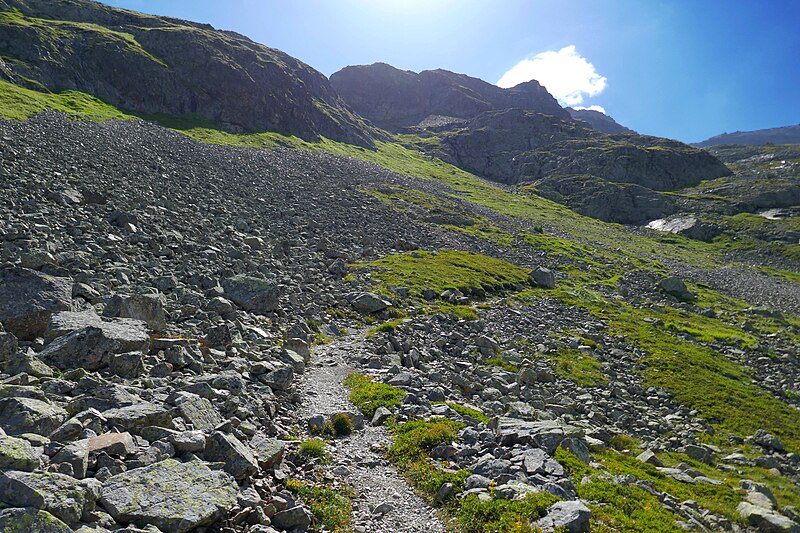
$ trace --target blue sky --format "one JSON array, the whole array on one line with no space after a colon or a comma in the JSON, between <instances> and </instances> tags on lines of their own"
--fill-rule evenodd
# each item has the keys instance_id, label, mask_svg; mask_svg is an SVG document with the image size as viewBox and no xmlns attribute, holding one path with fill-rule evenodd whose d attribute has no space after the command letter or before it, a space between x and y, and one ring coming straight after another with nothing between
<instances>
[{"instance_id":1,"label":"blue sky","mask_svg":"<svg viewBox=\"0 0 800 533\"><path fill-rule=\"evenodd\" d=\"M283 50L328 75L347 65L383 61L403 69L418 70L442 68L475 76L496 83L521 62L510 79L533 74L549 77L571 103L582 98L581 106L601 105L617 121L640 132L692 142L720 133L799 124L800 114L800 2L793 0L671 0L580 0L158 0L108 0L110 5L209 23L218 28L234 30L264 44Z\"/></svg>"}]
</instances>

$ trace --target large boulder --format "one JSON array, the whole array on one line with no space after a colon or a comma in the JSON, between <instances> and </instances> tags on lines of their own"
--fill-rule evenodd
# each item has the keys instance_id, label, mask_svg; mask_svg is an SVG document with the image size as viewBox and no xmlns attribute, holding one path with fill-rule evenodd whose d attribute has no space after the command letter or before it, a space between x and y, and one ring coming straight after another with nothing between
<instances>
[{"instance_id":1,"label":"large boulder","mask_svg":"<svg viewBox=\"0 0 800 533\"><path fill-rule=\"evenodd\" d=\"M76 525L84 511L92 511L95 507L95 502L99 494L99 482L93 480L79 481L72 477L61 474L45 472L32 473L24 472L11 471L0 474L0 500L8 506L17 507L25 507L45 510L70 525Z\"/></svg>"},{"instance_id":2,"label":"large boulder","mask_svg":"<svg viewBox=\"0 0 800 533\"><path fill-rule=\"evenodd\" d=\"M369 314L379 312L384 310L391 306L391 302L387 301L374 293L365 292L359 294L351 301L351 305L359 312Z\"/></svg>"},{"instance_id":3,"label":"large boulder","mask_svg":"<svg viewBox=\"0 0 800 533\"><path fill-rule=\"evenodd\" d=\"M165 533L183 533L198 527L212 523L236 503L238 488L234 479L224 471L212 470L201 461L182 463L172 458L149 466L130 470L112 477L103 484L101 502L106 511L118 522L134 524L141 527L152 524Z\"/></svg>"},{"instance_id":4,"label":"large boulder","mask_svg":"<svg viewBox=\"0 0 800 533\"><path fill-rule=\"evenodd\" d=\"M105 308L103 313L106 317L129 318L145 321L150 330L157 332L163 331L166 327L166 319L164 309L164 296L157 294L136 294L131 296L115 295L110 299Z\"/></svg>"},{"instance_id":5,"label":"large boulder","mask_svg":"<svg viewBox=\"0 0 800 533\"><path fill-rule=\"evenodd\" d=\"M556 531L568 533L588 533L590 530L590 519L592 514L590 509L580 501L560 501L552 505L548 510L548 514L543 518L539 520L537 524L544 532L548 533Z\"/></svg>"},{"instance_id":6,"label":"large boulder","mask_svg":"<svg viewBox=\"0 0 800 533\"><path fill-rule=\"evenodd\" d=\"M0 470L32 471L39 467L40 463L41 452L37 453L28 441L10 436L0 436Z\"/></svg>"},{"instance_id":7,"label":"large boulder","mask_svg":"<svg viewBox=\"0 0 800 533\"><path fill-rule=\"evenodd\" d=\"M63 522L48 512L32 508L9 508L0 510L0 531L12 533L28 533L72 533L73 530Z\"/></svg>"},{"instance_id":8,"label":"large boulder","mask_svg":"<svg viewBox=\"0 0 800 533\"><path fill-rule=\"evenodd\" d=\"M59 337L55 338L40 354L40 358L49 365L64 370L79 368L94 371L107 367L115 354L149 351L150 339L145 321L130 319L103 319L90 311L80 313L60 313L52 317L48 330L48 337L61 333Z\"/></svg>"},{"instance_id":9,"label":"large boulder","mask_svg":"<svg viewBox=\"0 0 800 533\"><path fill-rule=\"evenodd\" d=\"M47 436L57 429L68 417L67 413L64 409L39 399L18 397L0 399L0 427L9 435L19 435L30 433Z\"/></svg>"},{"instance_id":10,"label":"large boulder","mask_svg":"<svg viewBox=\"0 0 800 533\"><path fill-rule=\"evenodd\" d=\"M46 329L51 315L56 312L71 310L72 279L51 276L32 270L21 268L9 268L0 272L0 320L7 331L12 333L21 340L32 340L43 335Z\"/></svg>"},{"instance_id":11,"label":"large boulder","mask_svg":"<svg viewBox=\"0 0 800 533\"><path fill-rule=\"evenodd\" d=\"M258 471L258 463L250 450L240 441L235 436L226 434L219 431L214 431L206 440L206 445L204 453L204 458L209 461L224 463L224 470L238 480L242 480Z\"/></svg>"},{"instance_id":12,"label":"large boulder","mask_svg":"<svg viewBox=\"0 0 800 533\"><path fill-rule=\"evenodd\" d=\"M107 410L102 413L103 417L112 425L123 428L134 434L138 434L144 427L151 426L169 428L173 428L171 410L153 403L142 402L136 404Z\"/></svg>"},{"instance_id":13,"label":"large boulder","mask_svg":"<svg viewBox=\"0 0 800 533\"><path fill-rule=\"evenodd\" d=\"M275 310L277 306L279 293L277 283L272 281L245 275L238 275L223 280L222 284L226 296L238 305L244 310L259 313L267 313Z\"/></svg>"}]
</instances>

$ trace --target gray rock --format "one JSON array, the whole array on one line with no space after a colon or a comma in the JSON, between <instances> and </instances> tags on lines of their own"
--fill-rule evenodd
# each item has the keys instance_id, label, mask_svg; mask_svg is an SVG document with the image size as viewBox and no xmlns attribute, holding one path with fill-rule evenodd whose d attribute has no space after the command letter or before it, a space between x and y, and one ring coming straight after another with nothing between
<instances>
[{"instance_id":1,"label":"gray rock","mask_svg":"<svg viewBox=\"0 0 800 533\"><path fill-rule=\"evenodd\" d=\"M78 479L82 479L86 476L89 460L88 439L84 439L69 444L60 449L51 460L54 464L68 463L72 468L72 475Z\"/></svg>"},{"instance_id":2,"label":"gray rock","mask_svg":"<svg viewBox=\"0 0 800 533\"><path fill-rule=\"evenodd\" d=\"M714 454L710 449L704 446L689 444L678 449L679 452L684 454L697 461L710 465L714 463Z\"/></svg>"},{"instance_id":3,"label":"gray rock","mask_svg":"<svg viewBox=\"0 0 800 533\"><path fill-rule=\"evenodd\" d=\"M72 315L83 315L79 318L67 317L73 324L86 323L91 324L63 335L54 340L39 354L44 362L62 370L81 368L92 371L107 367L112 355L133 352L141 352L145 353L149 352L150 339L144 322L130 319L116 319L104 320L89 313L72 313ZM63 324L64 316L54 317L51 323ZM63 331L59 326L58 331Z\"/></svg>"},{"instance_id":4,"label":"gray rock","mask_svg":"<svg viewBox=\"0 0 800 533\"><path fill-rule=\"evenodd\" d=\"M375 313L386 310L392 303L385 300L379 296L373 293L365 292L357 295L351 302L351 304L357 312L368 314Z\"/></svg>"},{"instance_id":5,"label":"gray rock","mask_svg":"<svg viewBox=\"0 0 800 533\"><path fill-rule=\"evenodd\" d=\"M374 426L378 426L383 425L384 422L392 416L392 412L385 407L381 406L376 409L372 418L371 425Z\"/></svg>"},{"instance_id":6,"label":"gray rock","mask_svg":"<svg viewBox=\"0 0 800 533\"><path fill-rule=\"evenodd\" d=\"M285 366L276 369L271 372L262 375L258 377L259 381L260 381L275 391L288 391L293 385L294 372L291 366Z\"/></svg>"},{"instance_id":7,"label":"gray rock","mask_svg":"<svg viewBox=\"0 0 800 533\"><path fill-rule=\"evenodd\" d=\"M2 331L2 324L0 324L0 366L9 359L9 357L17 352L18 346L18 342L16 336L11 333Z\"/></svg>"},{"instance_id":8,"label":"gray rock","mask_svg":"<svg viewBox=\"0 0 800 533\"><path fill-rule=\"evenodd\" d=\"M0 319L6 330L22 340L31 340L44 335L51 315L56 312L71 310L73 280L66 278L61 278L22 268L9 268L0 272Z\"/></svg>"},{"instance_id":9,"label":"gray rock","mask_svg":"<svg viewBox=\"0 0 800 533\"><path fill-rule=\"evenodd\" d=\"M258 463L252 453L245 444L238 440L235 436L226 434L219 431L215 431L207 438L203 456L207 461L223 462L225 471L232 475L236 480L242 480L257 472L259 467Z\"/></svg>"},{"instance_id":10,"label":"gray rock","mask_svg":"<svg viewBox=\"0 0 800 533\"><path fill-rule=\"evenodd\" d=\"M37 453L28 441L8 436L0 436L0 470L7 470L32 471L39 467L40 463L41 452Z\"/></svg>"},{"instance_id":11,"label":"gray rock","mask_svg":"<svg viewBox=\"0 0 800 533\"><path fill-rule=\"evenodd\" d=\"M653 451L649 450L645 450L636 457L637 460L644 463L650 464L657 467L664 467L662 462Z\"/></svg>"},{"instance_id":12,"label":"gray rock","mask_svg":"<svg viewBox=\"0 0 800 533\"><path fill-rule=\"evenodd\" d=\"M273 525L282 530L302 531L306 531L312 523L312 516L310 512L301 506L296 506L276 513L272 518Z\"/></svg>"},{"instance_id":13,"label":"gray rock","mask_svg":"<svg viewBox=\"0 0 800 533\"><path fill-rule=\"evenodd\" d=\"M30 398L15 397L0 400L0 425L7 434L14 435L20 435L26 433L32 433L47 436L57 429L68 417L67 411L57 406L41 400Z\"/></svg>"},{"instance_id":14,"label":"gray rock","mask_svg":"<svg viewBox=\"0 0 800 533\"><path fill-rule=\"evenodd\" d=\"M117 522L135 524L141 527L151 524L156 526L165 533L183 533L198 527L212 523L236 503L238 488L233 478L225 472L212 470L200 461L181 463L172 458L152 465L127 471L112 477L103 484L101 502L103 506Z\"/></svg>"},{"instance_id":15,"label":"gray rock","mask_svg":"<svg viewBox=\"0 0 800 533\"><path fill-rule=\"evenodd\" d=\"M780 440L775 436L763 430L758 430L752 437L752 442L768 449L780 452L786 450Z\"/></svg>"},{"instance_id":16,"label":"gray rock","mask_svg":"<svg viewBox=\"0 0 800 533\"><path fill-rule=\"evenodd\" d=\"M54 473L31 473L12 471L0 474L0 498L5 504L15 507L28 507L45 510L70 525L76 524L85 510L92 511L94 507L97 494L92 486L86 482L81 482L72 477Z\"/></svg>"},{"instance_id":17,"label":"gray rock","mask_svg":"<svg viewBox=\"0 0 800 533\"><path fill-rule=\"evenodd\" d=\"M531 272L531 278L537 286L547 289L551 289L555 288L556 282L554 273L549 269L539 266Z\"/></svg>"},{"instance_id":18,"label":"gray rock","mask_svg":"<svg viewBox=\"0 0 800 533\"><path fill-rule=\"evenodd\" d=\"M742 502L737 506L737 511L748 525L756 528L759 533L800 533L800 525L788 518L765 508L757 506L747 502Z\"/></svg>"},{"instance_id":19,"label":"gray rock","mask_svg":"<svg viewBox=\"0 0 800 533\"><path fill-rule=\"evenodd\" d=\"M581 501L560 501L552 505L548 510L548 514L543 518L538 521L537 525L544 531L548 533L558 530L563 527L563 531L571 533L588 533L590 530L590 520L592 513Z\"/></svg>"},{"instance_id":20,"label":"gray rock","mask_svg":"<svg viewBox=\"0 0 800 533\"><path fill-rule=\"evenodd\" d=\"M227 298L228 298L245 310L260 313L267 313L273 311L277 308L279 293L277 283L270 281L245 275L238 275L233 277L225 279L222 284Z\"/></svg>"},{"instance_id":21,"label":"gray rock","mask_svg":"<svg viewBox=\"0 0 800 533\"><path fill-rule=\"evenodd\" d=\"M112 354L109 359L109 372L124 379L133 379L140 376L144 373L143 354L140 352L128 352L119 354Z\"/></svg>"},{"instance_id":22,"label":"gray rock","mask_svg":"<svg viewBox=\"0 0 800 533\"><path fill-rule=\"evenodd\" d=\"M183 419L195 429L200 430L210 430L214 429L224 422L217 410L208 399L195 395L187 395L177 404L177 411Z\"/></svg>"},{"instance_id":23,"label":"gray rock","mask_svg":"<svg viewBox=\"0 0 800 533\"><path fill-rule=\"evenodd\" d=\"M115 295L110 299L103 312L104 316L111 317L136 319L146 322L150 330L160 332L166 329L166 319L164 309L164 297L157 294L137 294L131 296Z\"/></svg>"},{"instance_id":24,"label":"gray rock","mask_svg":"<svg viewBox=\"0 0 800 533\"><path fill-rule=\"evenodd\" d=\"M134 454L138 451L138 447L132 436L126 431L121 433L105 433L88 439L87 445L89 453L105 453L111 456L124 457L128 455Z\"/></svg>"},{"instance_id":25,"label":"gray rock","mask_svg":"<svg viewBox=\"0 0 800 533\"><path fill-rule=\"evenodd\" d=\"M256 453L259 465L263 469L272 469L282 461L285 450L285 445L283 441L266 437L262 435L257 435L251 440L250 444L252 448Z\"/></svg>"},{"instance_id":26,"label":"gray rock","mask_svg":"<svg viewBox=\"0 0 800 533\"><path fill-rule=\"evenodd\" d=\"M191 431L185 431L168 436L170 442L178 453L188 452L195 453L203 451L206 443L206 436L204 432L199 430L195 430Z\"/></svg>"},{"instance_id":27,"label":"gray rock","mask_svg":"<svg viewBox=\"0 0 800 533\"><path fill-rule=\"evenodd\" d=\"M54 373L52 369L38 358L31 351L19 351L9 357L5 367L6 373L13 375L24 373L38 378L47 377L53 377Z\"/></svg>"},{"instance_id":28,"label":"gray rock","mask_svg":"<svg viewBox=\"0 0 800 533\"><path fill-rule=\"evenodd\" d=\"M658 288L665 293L683 301L690 301L695 299L695 295L689 291L684 282L684 281L677 277L673 276L661 280L658 284Z\"/></svg>"},{"instance_id":29,"label":"gray rock","mask_svg":"<svg viewBox=\"0 0 800 533\"><path fill-rule=\"evenodd\" d=\"M584 438L582 437L568 437L563 439L558 446L568 451L574 455L584 463L588 464L590 460L589 448Z\"/></svg>"},{"instance_id":30,"label":"gray rock","mask_svg":"<svg viewBox=\"0 0 800 533\"><path fill-rule=\"evenodd\" d=\"M107 419L110 424L123 428L136 435L143 428L147 426L154 426L168 428L172 428L172 417L169 410L156 404L145 402L137 404L103 411L102 415Z\"/></svg>"},{"instance_id":31,"label":"gray rock","mask_svg":"<svg viewBox=\"0 0 800 533\"><path fill-rule=\"evenodd\" d=\"M33 508L10 508L0 510L0 531L11 533L72 533L72 528L51 514L46 511L40 510Z\"/></svg>"}]
</instances>

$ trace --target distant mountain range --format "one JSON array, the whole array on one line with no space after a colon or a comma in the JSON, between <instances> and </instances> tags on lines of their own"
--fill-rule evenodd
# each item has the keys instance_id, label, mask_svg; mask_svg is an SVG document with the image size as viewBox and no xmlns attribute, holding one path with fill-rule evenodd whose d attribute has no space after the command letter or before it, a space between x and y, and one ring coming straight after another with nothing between
<instances>
[{"instance_id":1,"label":"distant mountain range","mask_svg":"<svg viewBox=\"0 0 800 533\"><path fill-rule=\"evenodd\" d=\"M732 133L724 133L695 144L697 146L704 147L729 144L740 145L789 144L800 144L800 125L787 126L743 132L739 131Z\"/></svg>"}]
</instances>

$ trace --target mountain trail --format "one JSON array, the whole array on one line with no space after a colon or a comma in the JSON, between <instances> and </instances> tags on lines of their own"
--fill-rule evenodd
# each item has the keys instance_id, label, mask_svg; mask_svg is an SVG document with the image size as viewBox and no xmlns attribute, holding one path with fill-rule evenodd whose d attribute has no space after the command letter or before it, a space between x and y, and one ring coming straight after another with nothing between
<instances>
[{"instance_id":1,"label":"mountain trail","mask_svg":"<svg viewBox=\"0 0 800 533\"><path fill-rule=\"evenodd\" d=\"M332 456L331 470L344 472L344 479L355 488L358 495L353 502L353 527L355 531L367 533L400 532L420 532L443 533L446 529L432 508L412 490L393 466L386 459L382 451L389 445L391 439L385 427L372 427L367 419L364 429L355 431L349 436L337 439L327 447ZM348 390L341 384L346 376L356 370L350 362L357 360L359 352L367 352L364 343L366 329L350 331L345 337L314 349L312 356L312 363L298 383L298 391L304 399L296 417L302 423L313 415L323 415L327 418L339 412L358 412L348 399Z\"/></svg>"}]
</instances>

